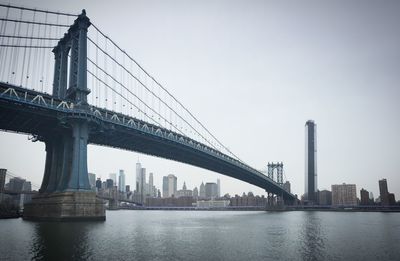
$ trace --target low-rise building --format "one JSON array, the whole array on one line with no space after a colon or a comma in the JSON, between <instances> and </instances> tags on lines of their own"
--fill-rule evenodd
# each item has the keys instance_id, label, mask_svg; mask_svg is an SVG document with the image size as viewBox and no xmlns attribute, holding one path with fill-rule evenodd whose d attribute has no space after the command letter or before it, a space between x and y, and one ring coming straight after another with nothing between
<instances>
[{"instance_id":1,"label":"low-rise building","mask_svg":"<svg viewBox=\"0 0 400 261\"><path fill-rule=\"evenodd\" d=\"M346 184L344 183L340 185L332 185L332 205L341 206L356 206L357 204L356 185L354 184Z\"/></svg>"},{"instance_id":2,"label":"low-rise building","mask_svg":"<svg viewBox=\"0 0 400 261\"><path fill-rule=\"evenodd\" d=\"M230 202L229 200L198 200L196 203L196 207L199 208L224 208L229 206Z\"/></svg>"}]
</instances>

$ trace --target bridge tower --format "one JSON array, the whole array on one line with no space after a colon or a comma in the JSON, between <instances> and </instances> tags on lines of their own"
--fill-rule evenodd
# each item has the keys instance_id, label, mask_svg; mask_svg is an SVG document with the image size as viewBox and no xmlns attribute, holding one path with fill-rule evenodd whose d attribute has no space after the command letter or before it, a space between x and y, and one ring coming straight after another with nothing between
<instances>
[{"instance_id":1,"label":"bridge tower","mask_svg":"<svg viewBox=\"0 0 400 261\"><path fill-rule=\"evenodd\" d=\"M283 186L283 162L278 162L276 163L272 162L268 162L267 167L267 173L269 178L275 181L281 186ZM268 193L268 203L270 206L276 204L281 204L283 200L281 196L277 194L275 198L274 195L270 193ZM276 181L275 178L275 171L276 173Z\"/></svg>"},{"instance_id":2,"label":"bridge tower","mask_svg":"<svg viewBox=\"0 0 400 261\"><path fill-rule=\"evenodd\" d=\"M68 31L53 50L55 58L55 63L53 89L53 95L58 98L72 102L79 113L75 113L60 119L57 126L49 126L49 132L38 139L45 143L46 151L46 159L44 175L39 195L33 198L31 203L25 204L24 219L52 219L56 220L73 219L85 219L105 220L105 209L102 201L96 198L95 192L91 191L88 175L87 164L87 146L90 129L89 122L83 115L90 110L87 101L87 95L91 92L87 87L87 30L91 24L84 9ZM68 72L68 59L70 63Z\"/></svg>"}]
</instances>

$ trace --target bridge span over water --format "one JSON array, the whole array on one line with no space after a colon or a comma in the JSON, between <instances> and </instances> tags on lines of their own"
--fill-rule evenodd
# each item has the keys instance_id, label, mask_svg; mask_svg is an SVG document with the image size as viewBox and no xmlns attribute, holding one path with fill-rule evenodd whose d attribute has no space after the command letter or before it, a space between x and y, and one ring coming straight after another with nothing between
<instances>
[{"instance_id":1,"label":"bridge span over water","mask_svg":"<svg viewBox=\"0 0 400 261\"><path fill-rule=\"evenodd\" d=\"M26 218L104 218L104 210L101 206L101 202L91 195L87 169L87 144L92 144L139 152L180 162L203 168L241 180L262 188L269 193L274 194L289 202L294 200L295 196L283 189L282 185L242 161L209 132L173 95L149 74L132 58L91 22L84 11L78 15L72 26L48 21L50 16L56 16L58 22L60 17L74 15L47 11L0 5L7 10L7 17L1 20L0 35L0 52L0 130L29 134L36 140L46 143L46 159L44 176L39 195L25 208ZM34 12L37 16L32 20L26 20L22 18L24 12ZM21 17L11 17L14 9L19 11ZM40 14L44 14L44 20L40 20ZM92 37L88 28L93 28ZM48 76L51 69L53 77ZM49 55L51 49L54 56ZM69 29L62 31L64 27Z\"/></svg>"}]
</instances>

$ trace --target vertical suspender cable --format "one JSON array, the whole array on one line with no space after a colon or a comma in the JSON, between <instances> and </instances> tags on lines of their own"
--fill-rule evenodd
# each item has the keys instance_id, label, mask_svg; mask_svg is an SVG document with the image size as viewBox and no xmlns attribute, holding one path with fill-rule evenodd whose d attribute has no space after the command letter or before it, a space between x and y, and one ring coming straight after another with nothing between
<instances>
[{"instance_id":1,"label":"vertical suspender cable","mask_svg":"<svg viewBox=\"0 0 400 261\"><path fill-rule=\"evenodd\" d=\"M8 69L7 78L7 82L11 82L11 80L12 66L9 66L13 64L13 61L12 61L14 54L14 50L17 48L9 48L11 49L10 52L9 60L7 65ZM17 22L14 22L13 36L17 36L16 35ZM14 44L14 38L12 38L11 40L12 42L10 43Z\"/></svg>"},{"instance_id":2,"label":"vertical suspender cable","mask_svg":"<svg viewBox=\"0 0 400 261\"><path fill-rule=\"evenodd\" d=\"M28 52L29 53L28 56L27 71L26 78L26 82L25 87L27 87L27 89L29 85L28 85L30 69L31 52L33 50L29 49ZM32 26L31 33L30 37L31 37L30 41L30 45L32 45L32 40L34 29L35 27L33 23ZM34 11L33 17L33 21L35 21L36 12Z\"/></svg>"},{"instance_id":3,"label":"vertical suspender cable","mask_svg":"<svg viewBox=\"0 0 400 261\"><path fill-rule=\"evenodd\" d=\"M42 51L42 57L40 58L41 62L41 69L40 78L41 90L43 93L44 81L44 76L43 78L44 72L44 65L48 63L45 60L45 53L48 51L44 49ZM44 37L48 36L47 35L47 25L44 29ZM45 23L47 23L47 12L45 15ZM45 40L42 40L42 44L45 43Z\"/></svg>"}]
</instances>

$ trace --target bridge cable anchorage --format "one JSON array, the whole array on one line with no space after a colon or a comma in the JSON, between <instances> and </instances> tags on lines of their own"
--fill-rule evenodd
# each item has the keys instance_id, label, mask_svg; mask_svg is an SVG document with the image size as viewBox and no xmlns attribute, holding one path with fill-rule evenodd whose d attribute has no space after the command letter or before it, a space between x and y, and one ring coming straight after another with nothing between
<instances>
[{"instance_id":1,"label":"bridge cable anchorage","mask_svg":"<svg viewBox=\"0 0 400 261\"><path fill-rule=\"evenodd\" d=\"M92 23L92 27L97 30L100 34L108 40L114 45L125 55L132 61L150 78L171 97L176 102L194 119L211 137L224 149L235 158L240 161L243 161L225 146L197 119L184 105L180 102L163 86L152 76L134 59L127 53L121 48L111 39L99 29L96 25Z\"/></svg>"}]
</instances>

